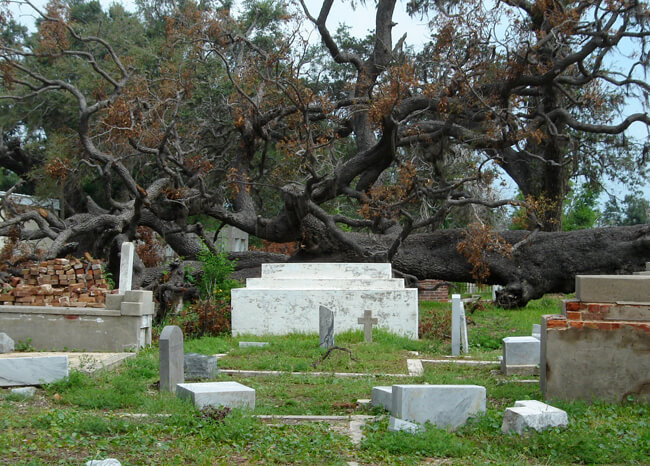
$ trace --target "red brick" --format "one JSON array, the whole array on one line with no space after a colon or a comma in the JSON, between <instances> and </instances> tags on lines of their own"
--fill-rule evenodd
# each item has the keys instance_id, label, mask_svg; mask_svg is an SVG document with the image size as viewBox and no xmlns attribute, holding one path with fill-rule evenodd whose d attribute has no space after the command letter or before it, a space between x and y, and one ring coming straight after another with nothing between
<instances>
[{"instance_id":1,"label":"red brick","mask_svg":"<svg viewBox=\"0 0 650 466\"><path fill-rule=\"evenodd\" d=\"M581 320L582 318L582 314L581 312L569 311L567 309L566 315L567 313L566 318L569 320Z\"/></svg>"},{"instance_id":2,"label":"red brick","mask_svg":"<svg viewBox=\"0 0 650 466\"><path fill-rule=\"evenodd\" d=\"M584 325L584 322L578 321L570 321L569 324L571 328L575 328L582 329Z\"/></svg>"},{"instance_id":3,"label":"red brick","mask_svg":"<svg viewBox=\"0 0 650 466\"><path fill-rule=\"evenodd\" d=\"M567 320L563 318L561 319L548 319L546 322L547 329L556 328L566 328L567 326Z\"/></svg>"},{"instance_id":4,"label":"red brick","mask_svg":"<svg viewBox=\"0 0 650 466\"><path fill-rule=\"evenodd\" d=\"M598 322L597 324L597 328L600 330L607 331L612 330L612 323L606 322Z\"/></svg>"}]
</instances>

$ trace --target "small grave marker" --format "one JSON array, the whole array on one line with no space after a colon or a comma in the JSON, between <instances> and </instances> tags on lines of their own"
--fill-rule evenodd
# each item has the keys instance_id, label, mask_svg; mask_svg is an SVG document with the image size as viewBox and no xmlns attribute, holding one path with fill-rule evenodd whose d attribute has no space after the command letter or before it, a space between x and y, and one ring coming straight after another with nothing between
<instances>
[{"instance_id":1,"label":"small grave marker","mask_svg":"<svg viewBox=\"0 0 650 466\"><path fill-rule=\"evenodd\" d=\"M328 349L334 346L334 312L324 306L319 306L319 347L321 348Z\"/></svg>"},{"instance_id":2,"label":"small grave marker","mask_svg":"<svg viewBox=\"0 0 650 466\"><path fill-rule=\"evenodd\" d=\"M364 310L364 316L358 318L358 323L364 325L364 342L368 343L372 342L372 328L373 324L378 324L378 319L372 317L372 310Z\"/></svg>"},{"instance_id":3,"label":"small grave marker","mask_svg":"<svg viewBox=\"0 0 650 466\"><path fill-rule=\"evenodd\" d=\"M461 344L462 342L463 352L468 353L468 346L466 322L465 316L464 305L459 294L452 294L452 315L451 326L452 340L451 344L452 352L451 351L452 356L458 356L461 351Z\"/></svg>"},{"instance_id":4,"label":"small grave marker","mask_svg":"<svg viewBox=\"0 0 650 466\"><path fill-rule=\"evenodd\" d=\"M125 294L125 292L131 290L132 282L133 265L134 257L134 244L131 242L123 242L121 248L120 272L119 281L119 294Z\"/></svg>"},{"instance_id":5,"label":"small grave marker","mask_svg":"<svg viewBox=\"0 0 650 466\"><path fill-rule=\"evenodd\" d=\"M167 391L175 393L177 383L184 383L184 364L183 335L181 329L177 326L166 326L160 334L159 345L159 363L160 385L160 391Z\"/></svg>"}]
</instances>

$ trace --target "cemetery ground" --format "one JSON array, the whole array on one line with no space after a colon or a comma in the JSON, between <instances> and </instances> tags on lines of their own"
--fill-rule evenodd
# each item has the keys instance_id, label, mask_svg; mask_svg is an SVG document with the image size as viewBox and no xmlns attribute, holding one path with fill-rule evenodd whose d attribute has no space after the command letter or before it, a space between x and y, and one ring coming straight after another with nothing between
<instances>
[{"instance_id":1,"label":"cemetery ground","mask_svg":"<svg viewBox=\"0 0 650 466\"><path fill-rule=\"evenodd\" d=\"M531 376L504 376L496 372L499 365L424 364L424 375L408 376L406 359L415 358L440 360L450 353L449 336L439 329L448 327L449 304L420 303L420 330L423 337L418 342L374 330L372 344L364 343L362 330L335 336L335 345L349 349L351 353L336 350L318 364L326 351L318 348L318 335L292 335L284 337L211 337L185 341L185 351L205 354L228 353L219 359L217 381L235 380L257 390L255 411L197 410L188 402L158 391L158 347L143 350L116 369L87 374L73 370L67 380L45 386L31 400L4 394L0 400L0 456L7 464L82 464L89 459L117 458L124 464L236 464L247 463L380 464L485 464L546 464L569 463L646 464L650 455L650 405L628 400L622 404L567 402L551 402L569 414L568 428L512 435L501 434L502 412L517 400L540 399L539 385L526 380ZM356 405L358 399L370 398L371 387L396 383L475 384L487 387L487 413L452 432L427 425L424 433L387 432L388 416L379 409ZM488 305L467 315L471 359L494 361L501 352L501 337L530 334L531 324L539 323L541 314L559 313L559 297L545 297L518 311L502 311ZM366 416L361 440L355 442L349 434L349 421L335 416ZM313 421L262 417L272 415L330 416L329 420ZM269 341L269 346L239 348L238 341ZM250 375L227 371L281 371L278 375ZM335 376L334 373L365 373L359 376ZM327 375L308 374L318 371Z\"/></svg>"}]
</instances>

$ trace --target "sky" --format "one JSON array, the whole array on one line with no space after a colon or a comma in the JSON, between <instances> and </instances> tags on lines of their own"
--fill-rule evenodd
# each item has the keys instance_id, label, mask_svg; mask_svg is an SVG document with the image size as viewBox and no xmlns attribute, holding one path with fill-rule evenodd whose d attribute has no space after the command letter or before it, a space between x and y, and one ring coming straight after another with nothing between
<instances>
[{"instance_id":1,"label":"sky","mask_svg":"<svg viewBox=\"0 0 650 466\"><path fill-rule=\"evenodd\" d=\"M374 30L374 0L367 0L362 4L357 0L357 7L353 9L349 0L336 0L334 4L327 22L328 27L332 33L336 30L339 24L345 24L350 27L350 33L357 37L365 37L369 31ZM406 33L406 44L410 45L417 49L429 39L429 28L426 19L410 18L406 12L406 1L399 1L396 6L393 20L396 24L393 30L393 41L396 41ZM648 131L642 123L634 123L628 131L628 134L636 138L643 140L648 138ZM113 3L121 3L127 11L136 11L134 0L99 0L105 10ZM23 7L17 11L14 6L14 13L17 17L22 19L23 24L30 25L33 21L33 15L28 7ZM620 198L629 192L627 187L620 184L608 183L606 187L611 193ZM317 17L323 0L304 0L312 16ZM513 196L516 192L516 187L508 177L504 175L507 185L501 193L505 196ZM640 105L635 104L628 107L627 111L630 113L642 111ZM650 199L650 182L642 190L646 199ZM48 0L34 0L34 4L40 7L46 4ZM599 203L604 204L608 198L608 194L602 194ZM319 40L318 33L314 29L313 36L314 40Z\"/></svg>"}]
</instances>

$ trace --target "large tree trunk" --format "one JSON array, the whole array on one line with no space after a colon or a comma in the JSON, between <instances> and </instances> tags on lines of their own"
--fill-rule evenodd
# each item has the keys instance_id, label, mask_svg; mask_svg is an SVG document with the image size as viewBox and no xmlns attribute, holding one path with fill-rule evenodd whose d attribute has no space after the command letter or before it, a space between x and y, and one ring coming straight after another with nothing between
<instances>
[{"instance_id":1,"label":"large tree trunk","mask_svg":"<svg viewBox=\"0 0 650 466\"><path fill-rule=\"evenodd\" d=\"M526 231L504 231L499 234L514 250L509 257L496 252L484 252L482 258L490 273L483 281L488 284L499 284L505 287L497 296L498 305L508 308L521 307L531 300L553 292L568 293L574 291L575 276L579 274L622 274L642 270L646 261L650 261L650 224L630 227L618 227L580 230L569 232L539 232L532 234ZM422 279L443 279L449 281L472 282L477 281L472 275L472 267L464 256L457 251L457 246L465 237L465 231L454 229L421 234L413 234L406 239L392 261L395 270ZM381 255L363 257L349 250L338 246L330 239L322 242L326 246L322 248L312 244L302 250L291 260L306 261L356 261L381 260ZM366 251L387 249L391 238L356 234L353 240Z\"/></svg>"}]
</instances>

